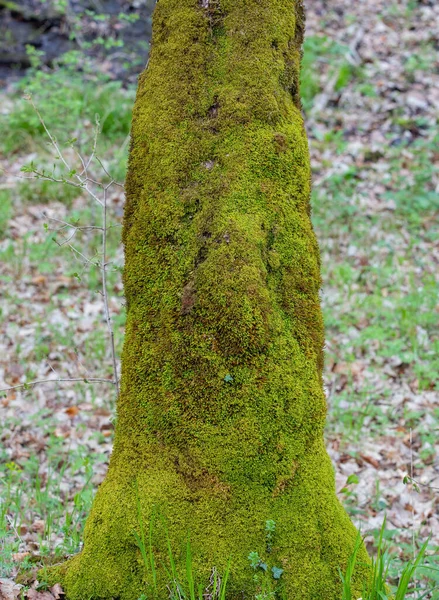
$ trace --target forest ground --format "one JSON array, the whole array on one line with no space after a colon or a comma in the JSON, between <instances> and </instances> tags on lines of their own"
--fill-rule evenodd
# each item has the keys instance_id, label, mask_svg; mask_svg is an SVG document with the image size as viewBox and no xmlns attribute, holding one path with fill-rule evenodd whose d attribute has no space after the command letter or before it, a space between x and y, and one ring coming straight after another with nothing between
<instances>
[{"instance_id":1,"label":"forest ground","mask_svg":"<svg viewBox=\"0 0 439 600\"><path fill-rule=\"evenodd\" d=\"M387 514L386 538L396 558L390 576L430 536L427 563L439 568L439 280L439 137L438 133L439 77L439 6L436 2L407 0L369 0L365 2L307 0L308 23L303 66L302 93L313 167L313 220L321 248L323 284L322 297L327 337L325 379L328 401L327 447L335 466L337 493L373 551L382 521ZM101 130L96 151L111 175L122 182L125 171L133 84L123 87L107 74L84 64L78 69L78 56L43 67L34 52L29 73L1 93L0 179L0 389L39 379L78 378L112 378L112 363L100 284L102 272L93 264L102 257L98 230L78 228L101 223L101 208L76 187L28 178L37 166L52 172L53 154L42 126L22 92L29 92L66 156L78 171L78 160L67 139L86 157L92 149L94 114L100 114ZM0 577L13 579L21 569L31 582L35 566L46 556L63 557L80 549L82 528L97 486L105 476L112 443L115 391L111 383L57 382L4 393L0 405ZM109 304L119 356L125 320L121 273L123 257L120 241L123 190L115 185L109 191L108 274ZM438 599L439 572L423 568L418 573L418 582L431 600ZM96 160L89 168L94 177L107 180ZM58 165L55 177L69 176ZM65 228L60 221L76 225Z\"/></svg>"}]
</instances>

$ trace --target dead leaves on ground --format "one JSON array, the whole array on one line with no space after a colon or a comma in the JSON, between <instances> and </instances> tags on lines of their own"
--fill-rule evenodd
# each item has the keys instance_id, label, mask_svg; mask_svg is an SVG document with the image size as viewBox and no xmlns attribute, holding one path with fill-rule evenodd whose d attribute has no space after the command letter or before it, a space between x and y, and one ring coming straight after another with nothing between
<instances>
[{"instance_id":1,"label":"dead leaves on ground","mask_svg":"<svg viewBox=\"0 0 439 600\"><path fill-rule=\"evenodd\" d=\"M0 600L20 600L24 598L28 600L63 600L65 594L60 584L56 584L47 590L38 590L39 585L37 580L30 589L26 590L23 585L15 583L13 580L2 578L4 579L0 579Z\"/></svg>"}]
</instances>

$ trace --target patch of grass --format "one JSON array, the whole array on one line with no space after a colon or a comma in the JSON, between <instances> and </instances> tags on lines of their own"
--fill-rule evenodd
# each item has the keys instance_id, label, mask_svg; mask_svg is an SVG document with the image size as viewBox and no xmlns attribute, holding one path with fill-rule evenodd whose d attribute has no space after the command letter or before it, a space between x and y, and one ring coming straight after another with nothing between
<instances>
[{"instance_id":1,"label":"patch of grass","mask_svg":"<svg viewBox=\"0 0 439 600\"><path fill-rule=\"evenodd\" d=\"M14 462L8 461L6 453L0 453L0 478L1 483L0 508L0 577L10 576L15 564L13 554L19 552L22 536L32 535L39 547L39 554L28 558L37 563L43 557L53 554L57 557L77 552L80 546L80 540L86 516L90 511L94 487L91 482L94 464L107 458L95 452L89 452L82 446L66 454L63 449L63 439L56 435L53 424L48 427L50 415L42 411L34 415L36 425L42 429L46 445L47 470L41 471L39 461L34 455L22 458ZM76 491L71 499L66 491L65 481L76 480ZM26 570L25 562L21 569Z\"/></svg>"},{"instance_id":2,"label":"patch of grass","mask_svg":"<svg viewBox=\"0 0 439 600\"><path fill-rule=\"evenodd\" d=\"M0 236L2 237L6 235L9 221L12 216L13 211L12 196L11 192L8 190L0 190Z\"/></svg>"},{"instance_id":3,"label":"patch of grass","mask_svg":"<svg viewBox=\"0 0 439 600\"><path fill-rule=\"evenodd\" d=\"M334 89L339 91L345 88L352 79L359 73L359 69L351 65L346 58L349 48L323 35L311 35L305 37L303 52L301 79L301 91L302 101L305 111L309 110L312 107L315 97L323 91L324 80L321 75L322 70L326 71L326 77L328 81L335 77L335 84Z\"/></svg>"},{"instance_id":4,"label":"patch of grass","mask_svg":"<svg viewBox=\"0 0 439 600\"><path fill-rule=\"evenodd\" d=\"M409 224L413 227L419 227L427 214L439 214L439 192L433 187L433 177L437 170L437 149L439 145L439 134L427 131L424 137L416 139L411 144L405 143L399 145L397 149L393 148L389 154L392 167L384 178L384 182L392 189L383 193L383 198L396 202L397 212L409 220ZM438 230L437 223L434 229Z\"/></svg>"},{"instance_id":5,"label":"patch of grass","mask_svg":"<svg viewBox=\"0 0 439 600\"><path fill-rule=\"evenodd\" d=\"M30 151L45 145L47 141L45 132L31 105L22 96L29 93L43 116L49 129L62 145L73 137L78 137L81 145L85 147L93 138L93 126L95 122L95 115L99 115L102 133L100 150L105 151L109 144L122 143L129 134L134 93L134 89L123 89L120 83L90 72L77 72L76 62L70 63L64 56L51 71L38 68L31 70L27 77L18 84L13 100L13 107L9 112L1 117L5 122L3 128L5 132L0 141L1 151L5 154Z\"/></svg>"},{"instance_id":6,"label":"patch of grass","mask_svg":"<svg viewBox=\"0 0 439 600\"><path fill-rule=\"evenodd\" d=\"M169 579L168 587L170 600L202 600L207 597L213 600L226 600L227 584L230 572L231 561L229 560L224 576L220 577L217 570L213 567L210 582L197 582L193 567L192 550L189 533L186 545L186 571L184 579L177 572L174 557L165 520L157 510L150 516L148 533L145 529L142 516L140 500L136 482L137 517L140 534L133 530L133 536L141 554L145 570L145 579L150 581L147 592L141 595L140 600L148 600L150 590L155 598L158 592L156 564L152 542L153 529L158 521L161 523L168 551L169 568L164 567Z\"/></svg>"},{"instance_id":7,"label":"patch of grass","mask_svg":"<svg viewBox=\"0 0 439 600\"><path fill-rule=\"evenodd\" d=\"M385 543L385 533L386 521L385 517L378 538L376 552L372 560L370 581L367 588L363 590L361 600L406 600L416 592L416 598L420 600L432 591L431 587L426 590L424 585L413 582L415 576L424 563L428 567L424 557L428 547L428 540L422 545L413 559L399 565L398 581L396 585L389 585L390 567L393 559ZM362 542L360 532L349 560L345 573L340 572L343 588L342 600L357 600L356 595L353 595L351 584L357 561L357 554Z\"/></svg>"},{"instance_id":8,"label":"patch of grass","mask_svg":"<svg viewBox=\"0 0 439 600\"><path fill-rule=\"evenodd\" d=\"M55 201L63 203L70 207L74 199L78 197L82 191L78 188L68 185L45 180L37 180L33 178L29 181L24 181L19 184L17 188L17 194L22 201L31 203L44 204L48 204Z\"/></svg>"}]
</instances>

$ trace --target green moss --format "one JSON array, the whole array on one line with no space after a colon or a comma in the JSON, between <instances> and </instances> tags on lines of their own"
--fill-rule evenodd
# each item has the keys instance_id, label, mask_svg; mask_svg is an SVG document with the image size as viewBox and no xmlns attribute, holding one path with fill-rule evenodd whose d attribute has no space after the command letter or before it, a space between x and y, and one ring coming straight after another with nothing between
<instances>
[{"instance_id":1,"label":"green moss","mask_svg":"<svg viewBox=\"0 0 439 600\"><path fill-rule=\"evenodd\" d=\"M138 529L135 489L137 481L143 518L146 524L157 506L166 517L179 573L185 574L184 546L190 530L196 573L207 582L212 566L224 573L229 556L232 560L228 600L237 600L255 591L247 556L252 551L265 552L264 521L275 519L277 534L271 557L284 569L283 584L288 600L338 600L342 592L337 567L344 569L355 542L356 531L336 498L333 470L322 441L326 407L322 386L323 325L319 303L320 271L318 246L310 223L310 172L307 142L300 109L298 83L303 24L302 5L296 0L210 0L206 9L195 0L159 0L154 16L152 53L148 69L141 77L134 111L123 238L126 256L124 277L128 314L115 445L107 478L99 490L86 527L83 552L51 575L61 577L70 600L111 599L136 600L150 585L132 532ZM166 555L165 534L158 527L151 540L158 560L159 600L167 598L167 575L159 560ZM359 594L368 569L359 566L356 578ZM368 562L364 548L360 561Z\"/></svg>"}]
</instances>

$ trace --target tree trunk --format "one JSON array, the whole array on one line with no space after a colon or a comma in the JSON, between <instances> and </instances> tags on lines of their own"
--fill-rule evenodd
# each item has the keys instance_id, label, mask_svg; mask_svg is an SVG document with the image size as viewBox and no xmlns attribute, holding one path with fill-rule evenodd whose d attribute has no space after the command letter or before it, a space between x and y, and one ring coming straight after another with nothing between
<instances>
[{"instance_id":1,"label":"tree trunk","mask_svg":"<svg viewBox=\"0 0 439 600\"><path fill-rule=\"evenodd\" d=\"M310 172L307 142L300 109L299 74L304 21L301 0L159 0L153 18L153 43L149 65L140 78L133 118L123 238L126 258L124 278L127 307L127 322L115 443L108 474L99 490L86 526L83 551L56 571L71 600L110 599L137 600L142 593L156 600L169 598L170 570L164 522L180 579L186 579L186 540L190 536L195 576L205 589L213 568L223 575L231 558L227 600L250 599L265 585L287 600L341 600L340 568L344 570L358 534L336 497L333 468L322 441L326 407L322 385L323 325L319 299L320 277L319 252L310 219ZM148 557L150 548L155 556L158 591L154 593L152 574L146 570L133 531L141 538L143 529ZM361 546L355 582L359 597L368 572L366 551ZM252 568L247 556L255 551L268 566ZM275 521L275 534L265 532L266 520ZM278 581L273 578L272 566L284 570ZM153 522L149 543L149 526L154 513L162 515Z\"/></svg>"}]
</instances>

